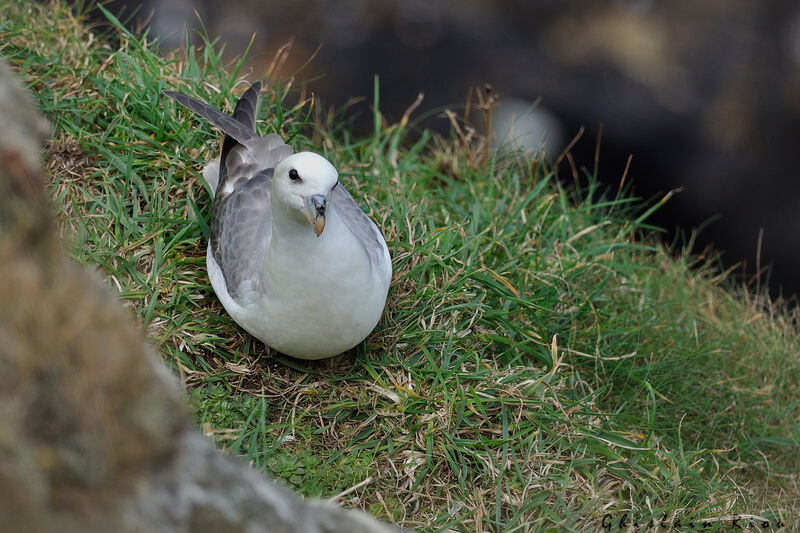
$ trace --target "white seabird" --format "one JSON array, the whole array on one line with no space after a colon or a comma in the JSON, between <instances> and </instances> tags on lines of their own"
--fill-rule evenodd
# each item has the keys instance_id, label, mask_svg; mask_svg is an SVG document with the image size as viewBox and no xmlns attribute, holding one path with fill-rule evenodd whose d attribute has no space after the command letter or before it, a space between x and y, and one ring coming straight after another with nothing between
<instances>
[{"instance_id":1,"label":"white seabird","mask_svg":"<svg viewBox=\"0 0 800 533\"><path fill-rule=\"evenodd\" d=\"M392 273L390 254L381 231L362 211L338 179L338 172L326 158L311 152L295 153L276 133L261 137L255 131L256 110L261 83L256 81L243 95L230 116L194 98L170 90L163 93L222 129L225 134L220 157L207 164L202 173L214 192L206 262L211 284L227 312L244 329L276 351L301 359L319 359L333 356L354 347L374 329L384 308Z\"/></svg>"}]
</instances>

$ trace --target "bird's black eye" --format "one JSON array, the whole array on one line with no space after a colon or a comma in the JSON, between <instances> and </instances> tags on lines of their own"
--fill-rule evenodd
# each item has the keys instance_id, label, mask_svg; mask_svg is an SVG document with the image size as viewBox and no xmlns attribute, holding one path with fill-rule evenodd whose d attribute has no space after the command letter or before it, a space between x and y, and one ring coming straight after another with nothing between
<instances>
[{"instance_id":1,"label":"bird's black eye","mask_svg":"<svg viewBox=\"0 0 800 533\"><path fill-rule=\"evenodd\" d=\"M289 177L292 181L296 181L300 180L300 178L299 174L296 169L291 169L289 172Z\"/></svg>"}]
</instances>

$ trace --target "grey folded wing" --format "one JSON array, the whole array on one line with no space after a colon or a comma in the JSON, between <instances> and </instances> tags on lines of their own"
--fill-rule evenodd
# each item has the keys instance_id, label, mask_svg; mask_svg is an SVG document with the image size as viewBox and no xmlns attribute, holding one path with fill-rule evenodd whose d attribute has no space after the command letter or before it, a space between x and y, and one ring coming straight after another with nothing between
<instances>
[{"instance_id":1,"label":"grey folded wing","mask_svg":"<svg viewBox=\"0 0 800 533\"><path fill-rule=\"evenodd\" d=\"M373 221L364 213L341 182L333 191L332 200L344 223L353 235L355 235L368 257L373 266L380 266L387 262L388 252L384 239L380 231Z\"/></svg>"},{"instance_id":2,"label":"grey folded wing","mask_svg":"<svg viewBox=\"0 0 800 533\"><path fill-rule=\"evenodd\" d=\"M215 196L212 212L210 244L214 258L223 273L229 295L240 305L250 304L266 292L262 282L262 267L271 236L271 215L270 196L274 167L283 159L292 153L292 149L277 135L273 134L253 141L253 149L238 144L229 151L222 164L221 180Z\"/></svg>"},{"instance_id":3,"label":"grey folded wing","mask_svg":"<svg viewBox=\"0 0 800 533\"><path fill-rule=\"evenodd\" d=\"M212 212L210 243L212 254L224 276L228 293L239 305L246 305L258 299L265 291L262 282L262 270L264 258L271 236L271 220L270 197L273 169L269 168L258 173L250 179L241 183L233 192L216 200Z\"/></svg>"}]
</instances>

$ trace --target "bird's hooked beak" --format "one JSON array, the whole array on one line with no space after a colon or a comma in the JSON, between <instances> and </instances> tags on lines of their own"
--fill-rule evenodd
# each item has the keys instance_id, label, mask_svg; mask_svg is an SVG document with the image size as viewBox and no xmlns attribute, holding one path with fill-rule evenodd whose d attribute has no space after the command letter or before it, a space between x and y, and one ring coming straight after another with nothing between
<instances>
[{"instance_id":1,"label":"bird's hooked beak","mask_svg":"<svg viewBox=\"0 0 800 533\"><path fill-rule=\"evenodd\" d=\"M312 225L313 230L317 237L321 235L325 226L325 219L327 200L325 196L320 194L316 194L311 196L304 198L305 212L307 218Z\"/></svg>"}]
</instances>

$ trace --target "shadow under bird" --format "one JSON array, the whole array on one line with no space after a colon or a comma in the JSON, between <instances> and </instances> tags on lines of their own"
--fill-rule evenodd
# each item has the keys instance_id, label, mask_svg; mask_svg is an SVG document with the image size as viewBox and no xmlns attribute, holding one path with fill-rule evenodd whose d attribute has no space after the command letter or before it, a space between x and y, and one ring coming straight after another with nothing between
<instances>
[{"instance_id":1,"label":"shadow under bird","mask_svg":"<svg viewBox=\"0 0 800 533\"><path fill-rule=\"evenodd\" d=\"M392 274L391 258L382 232L362 211L338 179L338 171L326 158L311 152L296 153L275 133L261 138L254 129L261 82L255 82L241 97L230 116L201 101L173 91L163 91L167 95L225 132L220 158L210 161L202 171L214 194L206 262L211 284L226 310L239 325L274 350L296 358L319 359L333 356L356 346L373 330L383 312Z\"/></svg>"}]
</instances>

